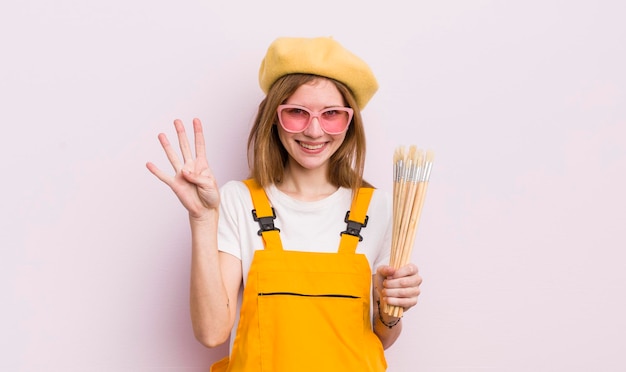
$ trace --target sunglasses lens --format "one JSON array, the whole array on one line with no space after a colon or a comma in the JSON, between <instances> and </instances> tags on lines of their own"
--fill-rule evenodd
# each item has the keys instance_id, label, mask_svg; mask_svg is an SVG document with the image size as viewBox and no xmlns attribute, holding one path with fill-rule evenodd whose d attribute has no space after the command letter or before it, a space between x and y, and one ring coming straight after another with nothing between
<instances>
[{"instance_id":1,"label":"sunglasses lens","mask_svg":"<svg viewBox=\"0 0 626 372\"><path fill-rule=\"evenodd\" d=\"M332 134L341 133L347 128L350 119L348 111L337 109L331 109L321 113L321 123L323 130L327 133Z\"/></svg>"},{"instance_id":2,"label":"sunglasses lens","mask_svg":"<svg viewBox=\"0 0 626 372\"><path fill-rule=\"evenodd\" d=\"M298 108L292 107L283 108L280 112L280 121L286 131L293 132L300 132L304 130L307 126L309 122L310 118L310 114L305 110Z\"/></svg>"}]
</instances>

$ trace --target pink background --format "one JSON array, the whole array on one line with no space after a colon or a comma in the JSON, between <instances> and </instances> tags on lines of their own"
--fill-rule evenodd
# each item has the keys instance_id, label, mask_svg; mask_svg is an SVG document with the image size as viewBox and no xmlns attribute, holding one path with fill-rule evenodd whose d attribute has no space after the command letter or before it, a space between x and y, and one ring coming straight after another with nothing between
<instances>
[{"instance_id":1,"label":"pink background","mask_svg":"<svg viewBox=\"0 0 626 372\"><path fill-rule=\"evenodd\" d=\"M388 352L390 371L463 372L491 371L623 371L626 324L625 182L626 160L626 6L623 1L418 1L399 4L352 0L299 3L273 0L246 3L189 0L173 2L139 0L81 1L8 0L0 4L0 116L2 120L0 219L0 371L207 371L210 363L226 353L225 347L209 351L194 341L188 313L189 237L186 214L172 193L143 167L148 159L169 168L156 139L158 131L173 136L172 119L200 117L206 126L208 157L221 183L246 176L245 139L262 94L256 81L258 66L268 44L277 36L332 36L369 62L381 84L379 91L364 112L369 138L367 178L382 189L391 189L391 161L395 146L412 144L435 150L436 157L413 257L424 278L419 305L405 315L403 336Z\"/></svg>"}]
</instances>

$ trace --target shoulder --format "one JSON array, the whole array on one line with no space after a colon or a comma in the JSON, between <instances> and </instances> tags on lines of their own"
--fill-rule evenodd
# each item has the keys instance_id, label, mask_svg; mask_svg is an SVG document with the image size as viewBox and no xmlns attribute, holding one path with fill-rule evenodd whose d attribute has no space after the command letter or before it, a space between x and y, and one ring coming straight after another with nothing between
<instances>
[{"instance_id":1,"label":"shoulder","mask_svg":"<svg viewBox=\"0 0 626 372\"><path fill-rule=\"evenodd\" d=\"M379 201L386 202L388 201L391 202L391 198L392 196L390 192L386 190L377 188L374 188L373 197L373 198L377 198Z\"/></svg>"},{"instance_id":2,"label":"shoulder","mask_svg":"<svg viewBox=\"0 0 626 372\"><path fill-rule=\"evenodd\" d=\"M231 181L227 181L224 185L222 185L220 189L223 194L240 194L244 192L248 192L247 186L242 182L244 181L234 180L229 180Z\"/></svg>"},{"instance_id":3,"label":"shoulder","mask_svg":"<svg viewBox=\"0 0 626 372\"><path fill-rule=\"evenodd\" d=\"M368 217L368 227L371 223L372 229L381 229L381 232L389 228L390 224L392 223L393 209L393 204L392 195L388 192L379 189L375 189L371 199L367 213Z\"/></svg>"},{"instance_id":4,"label":"shoulder","mask_svg":"<svg viewBox=\"0 0 626 372\"><path fill-rule=\"evenodd\" d=\"M234 218L237 216L241 217L247 214L248 210L252 209L252 200L248 188L242 181L233 180L227 182L220 187L221 207L221 212Z\"/></svg>"},{"instance_id":5,"label":"shoulder","mask_svg":"<svg viewBox=\"0 0 626 372\"><path fill-rule=\"evenodd\" d=\"M248 200L250 195L249 190L245 184L241 181L237 180L226 181L226 183L220 187L220 193L222 197L223 201L231 203L244 200Z\"/></svg>"},{"instance_id":6,"label":"shoulder","mask_svg":"<svg viewBox=\"0 0 626 372\"><path fill-rule=\"evenodd\" d=\"M391 193L385 190L378 189L374 189L370 203L370 210L374 209L378 212L385 213L383 214L388 214L392 213L392 206L393 202Z\"/></svg>"}]
</instances>

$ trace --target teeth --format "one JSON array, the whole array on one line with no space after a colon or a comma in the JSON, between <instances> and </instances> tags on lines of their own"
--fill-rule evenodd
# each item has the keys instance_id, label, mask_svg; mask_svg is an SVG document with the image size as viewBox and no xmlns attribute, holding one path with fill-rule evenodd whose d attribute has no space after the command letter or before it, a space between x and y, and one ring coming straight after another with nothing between
<instances>
[{"instance_id":1,"label":"teeth","mask_svg":"<svg viewBox=\"0 0 626 372\"><path fill-rule=\"evenodd\" d=\"M311 145L303 143L300 143L301 146L305 148L310 150L314 150L322 148L324 146L323 142L322 144L315 145Z\"/></svg>"}]
</instances>

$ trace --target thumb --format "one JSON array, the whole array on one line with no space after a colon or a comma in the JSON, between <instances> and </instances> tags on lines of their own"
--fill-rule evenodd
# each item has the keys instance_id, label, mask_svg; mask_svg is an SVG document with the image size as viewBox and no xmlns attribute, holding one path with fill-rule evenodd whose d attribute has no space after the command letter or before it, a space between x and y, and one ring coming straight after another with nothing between
<instances>
[{"instance_id":1,"label":"thumb","mask_svg":"<svg viewBox=\"0 0 626 372\"><path fill-rule=\"evenodd\" d=\"M199 175L186 169L181 169L181 174L184 180L188 182L198 186L202 183L201 178Z\"/></svg>"},{"instance_id":2,"label":"thumb","mask_svg":"<svg viewBox=\"0 0 626 372\"><path fill-rule=\"evenodd\" d=\"M396 271L397 270L392 267L387 265L382 265L377 268L377 274L378 274L383 277L389 277L394 275Z\"/></svg>"}]
</instances>

